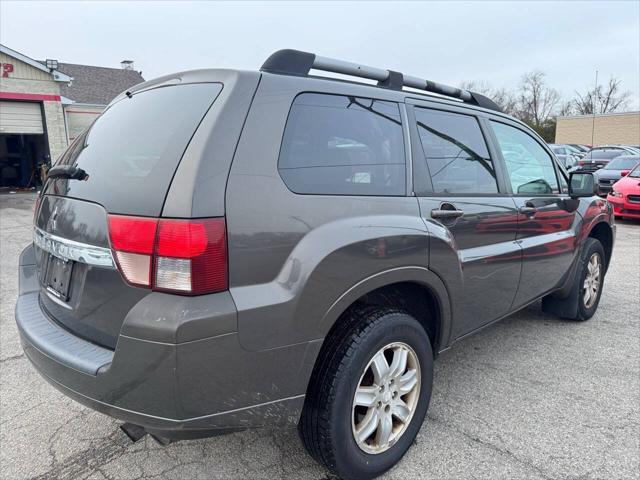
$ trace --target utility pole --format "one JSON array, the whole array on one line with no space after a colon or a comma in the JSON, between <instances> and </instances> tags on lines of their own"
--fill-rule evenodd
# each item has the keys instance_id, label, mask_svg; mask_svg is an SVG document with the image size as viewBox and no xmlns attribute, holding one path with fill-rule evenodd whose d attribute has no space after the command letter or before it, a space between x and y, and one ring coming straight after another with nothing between
<instances>
[{"instance_id":1,"label":"utility pole","mask_svg":"<svg viewBox=\"0 0 640 480\"><path fill-rule=\"evenodd\" d=\"M592 130L591 147L594 147L595 122L596 112L596 97L598 94L598 70L596 70L595 75L595 84L594 93L592 101L592 111L593 115L592 120Z\"/></svg>"}]
</instances>

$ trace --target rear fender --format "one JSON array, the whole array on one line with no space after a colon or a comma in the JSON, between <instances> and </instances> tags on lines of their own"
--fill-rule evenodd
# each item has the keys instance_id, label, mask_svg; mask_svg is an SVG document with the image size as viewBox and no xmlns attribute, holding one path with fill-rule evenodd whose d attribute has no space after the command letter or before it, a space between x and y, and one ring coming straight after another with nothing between
<instances>
[{"instance_id":1,"label":"rear fender","mask_svg":"<svg viewBox=\"0 0 640 480\"><path fill-rule=\"evenodd\" d=\"M268 283L235 287L230 290L238 310L238 328L240 341L245 349L260 350L320 339L325 336L342 311L360 295L385 284L389 281L420 281L424 283L434 278L426 268L428 264L429 235L420 217L407 215L380 215L353 217L329 222L312 230L302 238L288 256L276 278Z\"/></svg>"},{"instance_id":2,"label":"rear fender","mask_svg":"<svg viewBox=\"0 0 640 480\"><path fill-rule=\"evenodd\" d=\"M429 289L436 299L439 316L438 320L440 325L437 330L439 334L435 345L446 348L449 339L451 328L451 308L449 296L444 283L436 274L424 267L412 266L404 266L377 273L363 280L352 287L341 296L329 309L322 319L320 327L326 334L344 312L360 298L380 288L390 285L409 282L418 284Z\"/></svg>"}]
</instances>

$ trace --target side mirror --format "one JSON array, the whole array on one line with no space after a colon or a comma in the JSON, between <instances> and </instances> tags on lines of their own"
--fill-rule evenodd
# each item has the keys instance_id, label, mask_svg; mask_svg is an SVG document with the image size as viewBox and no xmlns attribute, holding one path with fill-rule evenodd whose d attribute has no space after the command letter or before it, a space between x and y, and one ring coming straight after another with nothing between
<instances>
[{"instance_id":1,"label":"side mirror","mask_svg":"<svg viewBox=\"0 0 640 480\"><path fill-rule=\"evenodd\" d=\"M630 172L630 170L622 170L621 173L621 177L623 177L627 176Z\"/></svg>"},{"instance_id":2,"label":"side mirror","mask_svg":"<svg viewBox=\"0 0 640 480\"><path fill-rule=\"evenodd\" d=\"M593 174L585 172L571 172L569 180L569 195L571 198L588 197L595 195L595 183Z\"/></svg>"}]
</instances>

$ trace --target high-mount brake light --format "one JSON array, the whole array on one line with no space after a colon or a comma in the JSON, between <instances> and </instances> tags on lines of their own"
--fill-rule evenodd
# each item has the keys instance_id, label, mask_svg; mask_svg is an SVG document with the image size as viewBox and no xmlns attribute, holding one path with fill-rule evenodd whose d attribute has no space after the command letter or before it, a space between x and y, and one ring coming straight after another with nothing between
<instances>
[{"instance_id":1,"label":"high-mount brake light","mask_svg":"<svg viewBox=\"0 0 640 480\"><path fill-rule=\"evenodd\" d=\"M115 215L109 215L109 228L111 243L119 269L129 284L161 291L192 295L218 292L227 289L227 264L226 227L224 218L197 219L193 220L161 219Z\"/></svg>"}]
</instances>

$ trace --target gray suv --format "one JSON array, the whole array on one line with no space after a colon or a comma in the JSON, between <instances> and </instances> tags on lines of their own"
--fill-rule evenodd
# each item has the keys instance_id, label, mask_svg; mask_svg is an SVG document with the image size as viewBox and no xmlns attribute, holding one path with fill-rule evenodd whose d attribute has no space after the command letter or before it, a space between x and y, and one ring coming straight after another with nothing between
<instances>
[{"instance_id":1,"label":"gray suv","mask_svg":"<svg viewBox=\"0 0 640 480\"><path fill-rule=\"evenodd\" d=\"M540 137L481 95L388 70L359 65L292 50L273 53L259 71L201 70L174 74L140 84L116 98L92 126L71 145L51 169L35 209L34 242L20 254L20 291L15 314L25 353L47 382L79 402L125 422L125 429L134 439L147 432L160 440L198 437L256 426L298 425L303 443L312 456L342 478L372 478L392 467L410 447L425 417L431 394L434 358L458 340L540 299L545 310L571 320L589 320L598 305L615 238L611 206L595 195L591 173L567 173ZM310 75L311 69L377 81L376 85Z\"/></svg>"}]
</instances>

